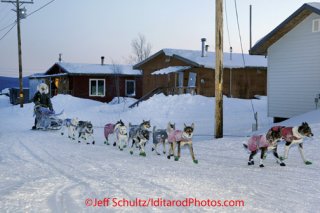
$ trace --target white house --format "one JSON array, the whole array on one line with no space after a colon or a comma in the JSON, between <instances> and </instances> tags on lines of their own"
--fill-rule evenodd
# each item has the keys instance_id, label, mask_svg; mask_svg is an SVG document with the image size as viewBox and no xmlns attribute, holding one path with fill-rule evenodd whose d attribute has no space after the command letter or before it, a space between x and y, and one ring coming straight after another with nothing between
<instances>
[{"instance_id":1,"label":"white house","mask_svg":"<svg viewBox=\"0 0 320 213\"><path fill-rule=\"evenodd\" d=\"M316 109L317 105L320 105L320 13L320 2L304 3L297 11L296 11L272 31L254 45L250 50L250 54L257 55L266 55L268 58L267 88L268 100L268 116L273 117L275 121L279 121Z\"/></svg>"}]
</instances>

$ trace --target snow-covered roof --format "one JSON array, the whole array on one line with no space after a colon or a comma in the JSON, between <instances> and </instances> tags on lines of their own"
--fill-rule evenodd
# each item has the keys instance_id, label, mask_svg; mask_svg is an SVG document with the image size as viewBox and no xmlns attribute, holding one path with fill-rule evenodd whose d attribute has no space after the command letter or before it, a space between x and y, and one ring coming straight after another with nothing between
<instances>
[{"instance_id":1,"label":"snow-covered roof","mask_svg":"<svg viewBox=\"0 0 320 213\"><path fill-rule=\"evenodd\" d=\"M167 48L161 50L138 64L134 65L134 68L139 69L141 65L151 60L157 56L161 54L165 54L165 56L176 58L189 64L196 67L203 67L208 68L215 69L215 52L206 52L206 56L202 57L202 50L195 50L173 49ZM267 59L263 56L256 56L247 54L235 53L229 54L231 53L224 53L223 64L224 68L233 68L256 67L267 67Z\"/></svg>"},{"instance_id":2,"label":"snow-covered roof","mask_svg":"<svg viewBox=\"0 0 320 213\"><path fill-rule=\"evenodd\" d=\"M235 53L229 54L231 53L224 53L223 56L223 64L224 68L232 68L255 67L267 67L267 60L265 57L261 56L254 56L247 54ZM181 58L183 58L196 63L200 66L204 66L206 68L210 68L215 69L215 52L206 52L206 56L202 57L201 51L199 50L193 50L171 49L163 49L163 50L167 56L173 56L171 57L177 56Z\"/></svg>"},{"instance_id":3,"label":"snow-covered roof","mask_svg":"<svg viewBox=\"0 0 320 213\"><path fill-rule=\"evenodd\" d=\"M38 78L54 77L59 77L68 75L67 73L63 73L55 74L47 75L43 73L36 73L31 75L30 74L29 79Z\"/></svg>"},{"instance_id":4,"label":"snow-covered roof","mask_svg":"<svg viewBox=\"0 0 320 213\"><path fill-rule=\"evenodd\" d=\"M114 74L116 73L122 75L141 75L141 71L139 70L134 70L131 65L111 64L102 64L104 65L98 64L93 64L73 63L59 62L55 64L59 66L67 73L72 74Z\"/></svg>"},{"instance_id":5,"label":"snow-covered roof","mask_svg":"<svg viewBox=\"0 0 320 213\"><path fill-rule=\"evenodd\" d=\"M189 69L192 67L189 66L169 66L169 67L162 69L159 70L152 73L151 73L152 75L167 74L174 72L177 72Z\"/></svg>"}]
</instances>

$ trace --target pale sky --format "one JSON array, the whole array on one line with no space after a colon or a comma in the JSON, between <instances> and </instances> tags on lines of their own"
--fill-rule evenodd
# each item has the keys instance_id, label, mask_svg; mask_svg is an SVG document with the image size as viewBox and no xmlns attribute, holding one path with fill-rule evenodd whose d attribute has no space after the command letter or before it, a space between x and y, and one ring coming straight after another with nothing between
<instances>
[{"instance_id":1,"label":"pale sky","mask_svg":"<svg viewBox=\"0 0 320 213\"><path fill-rule=\"evenodd\" d=\"M139 33L145 36L147 40L152 46L152 54L164 48L201 50L201 38L207 38L207 42L210 46L208 51L215 51L215 0L93 0L87 1L81 0L55 0L50 4L21 21L23 76L38 72L46 72L58 59L61 52L63 61L77 63L100 63L100 57L105 55L105 63L126 63L128 57L132 54L131 41L138 37ZM302 5L308 2L319 2L319 0L308 1L300 0L236 0L238 11L240 29L244 53L248 53L249 47L249 5L252 4L252 44L256 42L276 27ZM7 76L18 77L18 61L17 30L16 25L0 42L0 76ZM224 8L224 51L229 52L229 45L227 29L227 22L229 27L230 42L234 52L241 52L240 42L235 11L235 0L224 0L225 7ZM0 2L0 39L10 28L6 27L15 21L17 15L11 10L15 7L10 3ZM25 4L28 15L52 0L34 0L34 4Z\"/></svg>"}]
</instances>

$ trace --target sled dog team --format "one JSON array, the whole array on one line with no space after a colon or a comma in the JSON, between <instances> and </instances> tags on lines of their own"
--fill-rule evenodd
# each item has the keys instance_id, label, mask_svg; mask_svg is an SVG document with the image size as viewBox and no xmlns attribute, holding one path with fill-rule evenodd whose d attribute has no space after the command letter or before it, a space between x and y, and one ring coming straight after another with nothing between
<instances>
[{"instance_id":1,"label":"sled dog team","mask_svg":"<svg viewBox=\"0 0 320 213\"><path fill-rule=\"evenodd\" d=\"M275 126L269 129L266 134L256 135L252 135L244 146L250 153L248 163L248 165L254 165L254 157L260 149L261 153L259 166L264 167L263 161L266 157L268 151L272 151L277 163L281 166L285 166L284 160L288 158L288 155L291 145L297 144L303 162L307 165L312 164L312 162L307 160L304 155L303 146L303 138L313 136L310 126L305 121L299 126L290 127L284 126ZM167 155L168 160L173 156L175 161L178 161L181 155L181 147L187 145L189 149L191 157L194 163L198 163L198 160L195 158L192 141L194 130L194 126L193 122L189 127L185 123L183 130L176 130L174 123L169 122L166 129L158 129L154 125L152 133L153 145L152 150L159 156L158 146L162 144L163 150L163 154ZM121 151L129 145L129 141L131 141L130 154L133 154L136 149L140 151L139 156L146 156L145 148L146 144L149 140L149 130L151 126L150 121L143 121L138 125L133 125L129 122L129 132L126 126L121 120L113 124L114 123L109 123L104 126L104 132L105 140L104 144L110 145L109 136L113 135L115 139L112 146L117 146ZM93 133L93 127L91 122L87 121L80 121L76 118L64 120L61 134L63 135L66 127L68 130L68 137L73 140L78 139L79 144L83 141L88 144L95 144ZM283 156L279 156L277 151L278 141L285 140L285 148ZM166 145L169 145L168 155L166 149Z\"/></svg>"},{"instance_id":2,"label":"sled dog team","mask_svg":"<svg viewBox=\"0 0 320 213\"><path fill-rule=\"evenodd\" d=\"M151 126L150 121L142 121L142 123L138 125L133 125L129 122L129 132L126 126L121 120L115 123L109 123L104 126L104 135L105 139L104 144L109 145L111 144L109 138L112 134L114 139L113 145L118 147L122 151L128 146L131 140L130 154L134 154L134 150L139 149L139 156L146 156L145 148L146 144L149 140L150 131L149 130ZM169 122L166 129L156 129L156 126L153 127L153 144L152 151L155 151L159 156L160 154L157 150L158 145L162 143L163 149L163 154L166 154L166 144L169 144L169 150L167 158L169 159L173 156L175 161L179 160L181 153L181 147L187 145L189 148L192 159L194 163L198 163L198 160L194 156L192 140L194 129L194 123L189 126L185 125L183 130L176 130L175 125ZM72 119L68 118L63 121L63 126L61 130L61 135L64 135L66 127L68 131L68 139L77 140L79 144L83 141L87 144L95 144L93 136L93 127L90 121L79 121L77 117ZM178 151L175 151L176 147Z\"/></svg>"}]
</instances>

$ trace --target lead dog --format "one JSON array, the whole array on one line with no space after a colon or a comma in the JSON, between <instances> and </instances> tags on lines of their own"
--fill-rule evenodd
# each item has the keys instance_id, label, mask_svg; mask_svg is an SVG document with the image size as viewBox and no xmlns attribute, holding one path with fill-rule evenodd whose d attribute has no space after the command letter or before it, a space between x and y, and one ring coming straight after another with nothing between
<instances>
[{"instance_id":1,"label":"lead dog","mask_svg":"<svg viewBox=\"0 0 320 213\"><path fill-rule=\"evenodd\" d=\"M184 124L184 129L183 131L179 130L174 130L168 134L168 141L170 145L169 155L167 156L168 160L173 154L175 161L178 161L180 157L181 151L181 147L185 146L183 145L188 145L189 149L193 162L197 164L198 162L198 160L196 160L194 154L192 141L194 129L194 124L193 122L191 126L186 126L188 125ZM175 155L175 146L177 146L178 152L177 150L177 155Z\"/></svg>"},{"instance_id":2,"label":"lead dog","mask_svg":"<svg viewBox=\"0 0 320 213\"><path fill-rule=\"evenodd\" d=\"M307 122L303 122L300 126L289 127L281 126L277 126L273 127L273 131L279 131L283 140L287 143L285 145L284 156L280 158L283 160L288 158L288 153L290 148L292 144L298 144L299 151L302 159L305 164L308 165L312 164L312 162L307 160L306 159L304 155L303 146L303 140L305 137L309 137L313 136L313 135L312 131Z\"/></svg>"}]
</instances>

